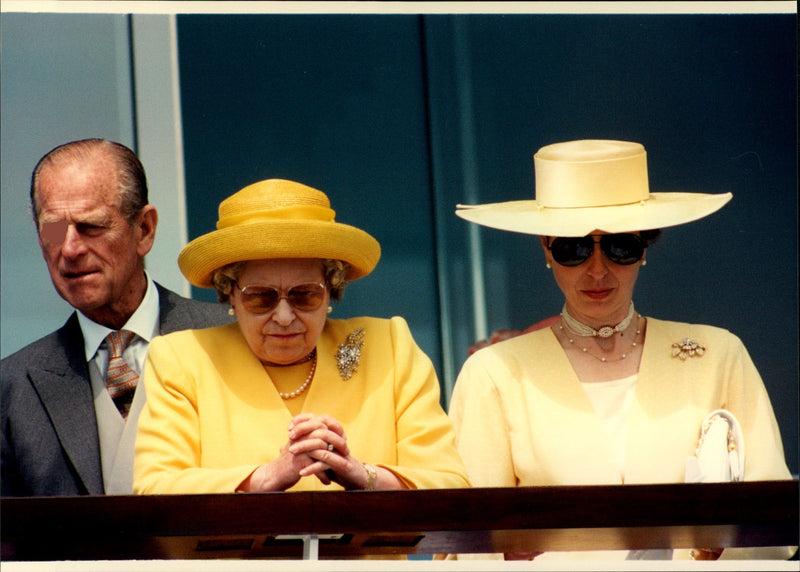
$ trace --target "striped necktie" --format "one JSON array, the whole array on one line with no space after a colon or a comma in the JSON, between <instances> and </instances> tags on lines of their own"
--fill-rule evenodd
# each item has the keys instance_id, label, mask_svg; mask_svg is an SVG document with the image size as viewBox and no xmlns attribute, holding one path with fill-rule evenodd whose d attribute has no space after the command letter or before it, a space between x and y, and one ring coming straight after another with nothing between
<instances>
[{"instance_id":1,"label":"striped necktie","mask_svg":"<svg viewBox=\"0 0 800 572\"><path fill-rule=\"evenodd\" d=\"M139 377L123 357L123 352L134 336L133 332L125 330L111 332L106 339L106 344L109 354L109 361L106 376L106 386L111 397L123 418L126 419L130 409L137 382Z\"/></svg>"}]
</instances>

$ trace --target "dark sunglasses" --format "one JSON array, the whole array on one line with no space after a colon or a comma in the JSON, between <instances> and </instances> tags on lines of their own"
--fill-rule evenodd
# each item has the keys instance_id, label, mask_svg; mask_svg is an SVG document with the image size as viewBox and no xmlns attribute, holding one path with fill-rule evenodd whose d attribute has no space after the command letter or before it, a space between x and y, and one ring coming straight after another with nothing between
<instances>
[{"instance_id":1,"label":"dark sunglasses","mask_svg":"<svg viewBox=\"0 0 800 572\"><path fill-rule=\"evenodd\" d=\"M275 309L281 300L285 298L292 307L301 311L313 311L320 307L323 301L326 288L325 284L319 283L304 283L292 287L286 292L270 286L250 285L239 288L241 292L241 302L244 308L254 314L262 314L267 313Z\"/></svg>"},{"instance_id":2,"label":"dark sunglasses","mask_svg":"<svg viewBox=\"0 0 800 572\"><path fill-rule=\"evenodd\" d=\"M558 237L552 240L547 247L551 252L553 259L561 265L571 267L580 265L592 255L595 243L599 242L601 250L609 260L620 265L630 265L640 261L644 254L645 245L641 238L634 234L622 233L620 234L590 235L582 237ZM594 238L599 237L599 241Z\"/></svg>"}]
</instances>

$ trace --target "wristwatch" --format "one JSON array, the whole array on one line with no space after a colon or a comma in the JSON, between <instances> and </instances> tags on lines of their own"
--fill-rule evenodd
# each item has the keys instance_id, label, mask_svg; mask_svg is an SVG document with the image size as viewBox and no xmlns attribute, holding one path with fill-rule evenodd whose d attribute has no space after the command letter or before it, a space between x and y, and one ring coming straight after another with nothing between
<instances>
[{"instance_id":1,"label":"wristwatch","mask_svg":"<svg viewBox=\"0 0 800 572\"><path fill-rule=\"evenodd\" d=\"M377 474L377 469L374 465L367 463L363 463L363 466L367 472L367 479L363 488L363 490L374 490Z\"/></svg>"}]
</instances>

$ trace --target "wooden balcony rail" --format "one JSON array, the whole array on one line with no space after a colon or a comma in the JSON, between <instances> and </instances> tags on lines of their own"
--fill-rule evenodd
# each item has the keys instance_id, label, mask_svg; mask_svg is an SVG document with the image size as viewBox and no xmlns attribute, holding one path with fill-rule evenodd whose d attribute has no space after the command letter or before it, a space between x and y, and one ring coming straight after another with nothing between
<instances>
[{"instance_id":1,"label":"wooden balcony rail","mask_svg":"<svg viewBox=\"0 0 800 572\"><path fill-rule=\"evenodd\" d=\"M570 550L635 549L798 545L798 480L730 483L448 489L426 490L183 495L7 498L0 499L2 559L27 561L236 558L342 558L364 555L416 554Z\"/></svg>"}]
</instances>

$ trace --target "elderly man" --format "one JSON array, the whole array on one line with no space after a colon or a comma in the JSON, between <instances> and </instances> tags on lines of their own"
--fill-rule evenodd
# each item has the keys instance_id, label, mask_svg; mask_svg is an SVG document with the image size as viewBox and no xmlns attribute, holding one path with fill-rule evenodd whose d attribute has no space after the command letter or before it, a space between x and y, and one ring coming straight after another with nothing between
<instances>
[{"instance_id":1,"label":"elderly man","mask_svg":"<svg viewBox=\"0 0 800 572\"><path fill-rule=\"evenodd\" d=\"M148 203L145 171L135 154L123 145L98 138L71 142L53 149L39 161L32 174L30 196L41 249L56 291L76 310L60 329L28 345L0 362L0 382L2 386L2 496L37 496L132 493L133 448L138 414L145 400L143 384L137 383L151 338L177 330L213 326L230 320L221 305L188 300L154 283L144 269L144 258L153 245L158 219L156 209Z\"/></svg>"}]
</instances>

